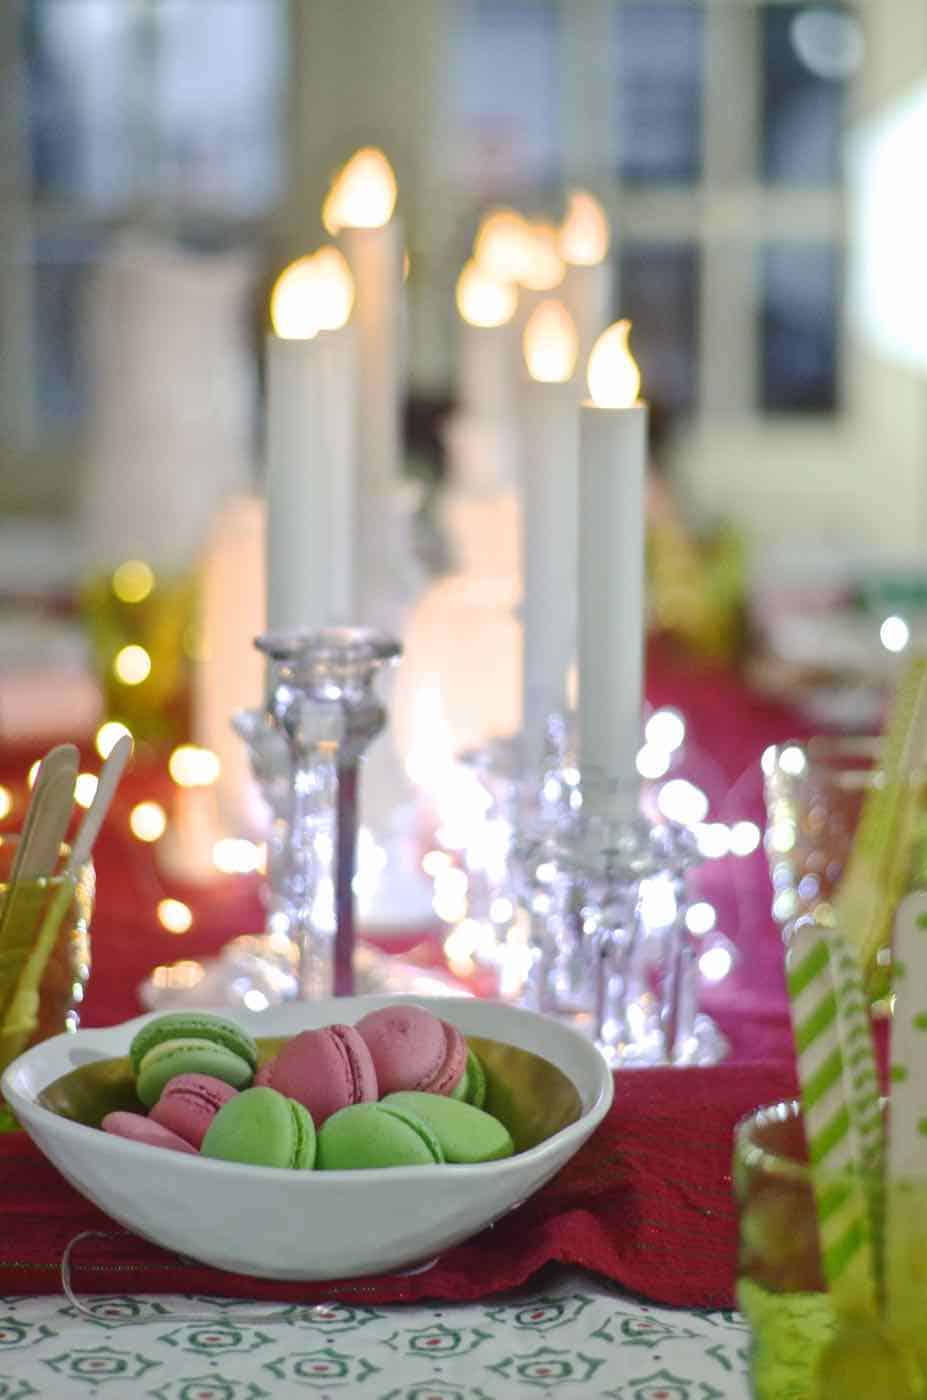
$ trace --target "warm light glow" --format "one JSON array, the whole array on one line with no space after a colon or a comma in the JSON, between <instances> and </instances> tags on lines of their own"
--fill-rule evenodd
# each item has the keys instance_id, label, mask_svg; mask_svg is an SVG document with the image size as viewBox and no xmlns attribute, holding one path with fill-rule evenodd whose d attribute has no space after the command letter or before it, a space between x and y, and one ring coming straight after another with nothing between
<instances>
[{"instance_id":1,"label":"warm light glow","mask_svg":"<svg viewBox=\"0 0 927 1400\"><path fill-rule=\"evenodd\" d=\"M0 784L0 820L6 818L12 810L13 804L13 798L10 790Z\"/></svg>"},{"instance_id":2,"label":"warm light glow","mask_svg":"<svg viewBox=\"0 0 927 1400\"><path fill-rule=\"evenodd\" d=\"M338 249L331 245L325 245L317 251L310 260L311 274L314 280L313 295L313 311L318 329L324 331L338 330L349 321L354 301L354 279L346 259Z\"/></svg>"},{"instance_id":3,"label":"warm light glow","mask_svg":"<svg viewBox=\"0 0 927 1400\"><path fill-rule=\"evenodd\" d=\"M500 282L483 271L474 260L466 262L459 276L456 288L456 304L463 320L476 327L493 328L502 326L511 320L517 305L517 290L512 284Z\"/></svg>"},{"instance_id":4,"label":"warm light glow","mask_svg":"<svg viewBox=\"0 0 927 1400\"><path fill-rule=\"evenodd\" d=\"M221 769L220 761L217 755L209 749L188 744L179 746L171 753L168 763L169 773L175 783L182 787L208 786L218 779Z\"/></svg>"},{"instance_id":5,"label":"warm light glow","mask_svg":"<svg viewBox=\"0 0 927 1400\"><path fill-rule=\"evenodd\" d=\"M566 383L571 377L575 367L578 350L578 338L574 323L564 305L556 300L548 299L538 305L526 324L523 339L523 350L528 371L534 380L547 383Z\"/></svg>"},{"instance_id":6,"label":"warm light glow","mask_svg":"<svg viewBox=\"0 0 927 1400\"><path fill-rule=\"evenodd\" d=\"M165 810L159 803L150 800L138 803L131 811L129 820L130 828L134 836L141 841L149 843L157 841L163 835L167 825L167 818Z\"/></svg>"},{"instance_id":7,"label":"warm light glow","mask_svg":"<svg viewBox=\"0 0 927 1400\"><path fill-rule=\"evenodd\" d=\"M74 799L77 804L86 809L90 807L96 794L98 783L98 777L90 773L81 773L76 777L74 792Z\"/></svg>"},{"instance_id":8,"label":"warm light glow","mask_svg":"<svg viewBox=\"0 0 927 1400\"><path fill-rule=\"evenodd\" d=\"M189 930L193 922L192 912L188 906L181 901L170 898L160 900L157 906L157 918L166 931L176 934L182 934Z\"/></svg>"},{"instance_id":9,"label":"warm light glow","mask_svg":"<svg viewBox=\"0 0 927 1400\"><path fill-rule=\"evenodd\" d=\"M599 201L586 190L573 190L569 196L566 217L560 231L559 247L561 256L569 264L589 266L601 263L608 252L610 237L608 220Z\"/></svg>"},{"instance_id":10,"label":"warm light glow","mask_svg":"<svg viewBox=\"0 0 927 1400\"><path fill-rule=\"evenodd\" d=\"M113 592L120 601L132 604L143 601L151 592L155 584L155 575L148 564L139 560L127 560L114 571L111 582Z\"/></svg>"},{"instance_id":11,"label":"warm light glow","mask_svg":"<svg viewBox=\"0 0 927 1400\"><path fill-rule=\"evenodd\" d=\"M559 250L559 233L553 225L541 222L534 222L527 225L528 242L527 247L527 257L519 279L522 286L532 291L549 291L558 286L565 276L565 266Z\"/></svg>"},{"instance_id":12,"label":"warm light glow","mask_svg":"<svg viewBox=\"0 0 927 1400\"><path fill-rule=\"evenodd\" d=\"M107 721L101 725L97 732L95 740L95 746L99 755L105 759L109 754L123 735L131 735L129 729L119 721Z\"/></svg>"},{"instance_id":13,"label":"warm light glow","mask_svg":"<svg viewBox=\"0 0 927 1400\"><path fill-rule=\"evenodd\" d=\"M143 683L150 674L152 665L148 652L141 645L131 644L120 649L113 660L113 671L117 679L125 685L133 686Z\"/></svg>"},{"instance_id":14,"label":"warm light glow","mask_svg":"<svg viewBox=\"0 0 927 1400\"><path fill-rule=\"evenodd\" d=\"M474 243L474 258L481 270L487 275L502 283L514 283L519 281L526 267L530 251L530 237L526 220L516 210L501 208L492 211L484 217L479 227Z\"/></svg>"},{"instance_id":15,"label":"warm light glow","mask_svg":"<svg viewBox=\"0 0 927 1400\"><path fill-rule=\"evenodd\" d=\"M316 306L317 282L312 256L308 255L298 259L286 267L278 277L271 292L270 305L271 324L276 335L283 339L312 339L319 330Z\"/></svg>"},{"instance_id":16,"label":"warm light glow","mask_svg":"<svg viewBox=\"0 0 927 1400\"><path fill-rule=\"evenodd\" d=\"M42 760L36 760L31 766L27 775L27 787L31 790L34 786Z\"/></svg>"},{"instance_id":17,"label":"warm light glow","mask_svg":"<svg viewBox=\"0 0 927 1400\"><path fill-rule=\"evenodd\" d=\"M597 406L610 409L629 408L637 402L640 385L640 371L629 349L628 340L631 324L629 320L620 320L609 327L599 336L589 356L587 379L591 398Z\"/></svg>"},{"instance_id":18,"label":"warm light glow","mask_svg":"<svg viewBox=\"0 0 927 1400\"><path fill-rule=\"evenodd\" d=\"M259 869L261 852L256 844L244 838L225 837L218 840L213 847L213 863L216 869L225 874L249 874Z\"/></svg>"},{"instance_id":19,"label":"warm light glow","mask_svg":"<svg viewBox=\"0 0 927 1400\"><path fill-rule=\"evenodd\" d=\"M322 217L327 231L334 236L343 228L378 228L389 222L395 206L397 191L394 173L384 153L376 148L369 147L358 150L336 176L323 206Z\"/></svg>"}]
</instances>

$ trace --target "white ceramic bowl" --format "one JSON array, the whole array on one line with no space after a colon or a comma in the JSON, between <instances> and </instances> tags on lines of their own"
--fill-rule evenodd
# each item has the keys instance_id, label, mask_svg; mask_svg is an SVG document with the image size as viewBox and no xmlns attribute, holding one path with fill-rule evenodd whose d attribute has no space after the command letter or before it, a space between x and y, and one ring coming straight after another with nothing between
<instances>
[{"instance_id":1,"label":"white ceramic bowl","mask_svg":"<svg viewBox=\"0 0 927 1400\"><path fill-rule=\"evenodd\" d=\"M453 998L368 997L289 1005L260 1013L226 1012L256 1036L287 1036L336 1021L352 1023L375 1007L399 1001L418 1001L469 1035L498 1041L536 1054L557 1066L576 1088L582 1109L578 1120L512 1158L487 1164L308 1173L234 1164L148 1148L62 1117L37 1101L46 1086L90 1061L123 1056L147 1015L114 1028L61 1035L31 1049L9 1066L2 1079L2 1094L38 1146L80 1192L122 1225L164 1247L219 1268L267 1278L326 1279L388 1272L424 1261L461 1242L525 1200L555 1174L591 1134L609 1109L613 1089L611 1072L594 1046L573 1030L549 1018L493 1002Z\"/></svg>"}]
</instances>

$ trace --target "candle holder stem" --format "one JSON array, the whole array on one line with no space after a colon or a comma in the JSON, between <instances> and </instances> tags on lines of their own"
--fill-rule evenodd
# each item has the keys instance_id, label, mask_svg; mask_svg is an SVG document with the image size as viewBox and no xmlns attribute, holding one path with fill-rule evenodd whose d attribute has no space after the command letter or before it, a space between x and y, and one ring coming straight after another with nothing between
<instances>
[{"instance_id":1,"label":"candle holder stem","mask_svg":"<svg viewBox=\"0 0 927 1400\"><path fill-rule=\"evenodd\" d=\"M356 863L358 824L358 762L338 766L337 775L337 799L335 877L335 939L333 980L334 994L348 996L354 993L355 901L353 888Z\"/></svg>"}]
</instances>

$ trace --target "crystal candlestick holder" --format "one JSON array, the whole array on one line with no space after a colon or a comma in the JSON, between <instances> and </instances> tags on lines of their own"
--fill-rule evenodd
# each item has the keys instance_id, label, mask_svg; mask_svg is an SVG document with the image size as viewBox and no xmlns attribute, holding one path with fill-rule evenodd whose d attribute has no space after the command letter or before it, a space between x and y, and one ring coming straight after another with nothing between
<instances>
[{"instance_id":1,"label":"crystal candlestick holder","mask_svg":"<svg viewBox=\"0 0 927 1400\"><path fill-rule=\"evenodd\" d=\"M378 671L399 656L399 644L384 634L365 628L336 626L307 633L269 633L255 640L270 661L268 700L262 716L250 711L236 718L236 727L248 743L253 769L275 820L268 861L269 906L268 941L275 954L296 969L296 995L306 1000L327 994L350 995L354 988L354 879L356 858L358 773L361 756L385 725L386 713L373 688Z\"/></svg>"},{"instance_id":2,"label":"crystal candlestick holder","mask_svg":"<svg viewBox=\"0 0 927 1400\"><path fill-rule=\"evenodd\" d=\"M653 823L640 813L638 785L611 782L589 772L576 775L558 819L546 829L530 816L515 838L514 854L519 876L519 895L530 916L530 943L534 961L525 992L538 1008L570 1019L594 1038L609 1062L617 1066L707 1064L721 1060L729 1048L712 1020L698 1011L698 969L686 923L686 874L700 860L692 833L672 823Z\"/></svg>"}]
</instances>

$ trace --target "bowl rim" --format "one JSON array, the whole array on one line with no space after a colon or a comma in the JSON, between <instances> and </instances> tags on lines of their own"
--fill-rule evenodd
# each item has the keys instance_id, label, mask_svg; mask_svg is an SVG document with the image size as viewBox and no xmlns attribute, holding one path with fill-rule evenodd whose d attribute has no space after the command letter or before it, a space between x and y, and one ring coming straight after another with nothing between
<instances>
[{"instance_id":1,"label":"bowl rim","mask_svg":"<svg viewBox=\"0 0 927 1400\"><path fill-rule=\"evenodd\" d=\"M493 1010L524 1024L542 1022L566 1037L585 1059L597 1087L591 1101L576 1120L529 1149L509 1157L479 1164L442 1164L344 1170L287 1172L287 1183L298 1181L307 1192L325 1190L325 1183L358 1190L411 1180L425 1183L434 1172L446 1183L448 1166L456 1183L483 1180L491 1170L496 1179L517 1175L591 1134L610 1109L614 1092L613 1073L593 1043L572 1027L546 1015L496 1001L476 998L463 1000L468 1012L475 1007L492 1015ZM151 1146L124 1139L54 1113L39 1102L35 1094L22 1091L18 1081L40 1061L56 1071L44 1078L37 1093L69 1071L72 1048L93 1041L102 1061L126 1055L130 1041L141 1026L167 1013L155 1010L110 1027L88 1028L60 1035L30 1048L8 1066L0 1082L0 1092L32 1140L32 1119L38 1130L51 1129L62 1144L88 1142L87 1133L99 1139L103 1151L114 1159L151 1164ZM189 1008L190 1015L201 1011L235 1020L257 1037L287 1034L270 1028L269 1022L294 1015L293 1007L305 1014L336 1005L360 1008L351 1021L380 1006L413 1002L449 1016L463 1008L461 999L398 994L326 999L311 1003L290 1003L255 1013L242 1008ZM212 1171L222 1179L280 1186L282 1168L221 1161L192 1153L163 1153L178 1173ZM581 1088L563 1066L536 1050L527 1052L546 1058L571 1080L582 1102Z\"/></svg>"}]
</instances>

